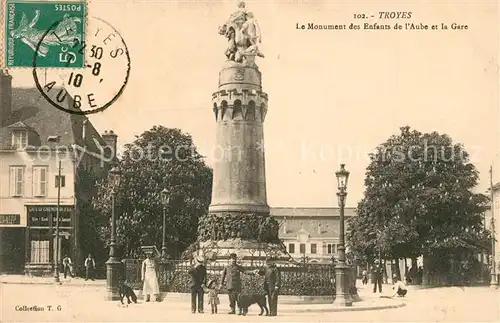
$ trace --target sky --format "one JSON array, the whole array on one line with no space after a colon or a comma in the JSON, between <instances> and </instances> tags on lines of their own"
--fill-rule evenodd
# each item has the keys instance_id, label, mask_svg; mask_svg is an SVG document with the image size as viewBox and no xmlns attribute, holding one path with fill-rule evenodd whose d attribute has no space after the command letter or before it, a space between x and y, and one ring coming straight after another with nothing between
<instances>
[{"instance_id":1,"label":"sky","mask_svg":"<svg viewBox=\"0 0 500 323\"><path fill-rule=\"evenodd\" d=\"M262 32L261 50L266 57L256 60L262 73L263 91L269 94L268 111L264 126L266 153L267 195L269 206L298 206L321 207L337 206L335 172L343 162L350 173L347 206L355 206L363 195L365 170L368 164L366 154L406 125L423 132L436 131L450 135L454 141L463 143L472 156L472 161L481 173L478 191L484 192L489 184L488 171L493 159L494 179L500 181L499 145L498 10L496 1L390 1L262 1L247 1L247 9L254 13ZM131 60L131 73L124 92L112 106L104 111L90 116L91 121L100 132L111 129L119 135L119 146L132 142L136 136L155 125L178 128L190 134L210 166L213 162L216 126L212 111L211 94L217 90L218 74L225 60L226 39L216 31L236 9L236 1L201 1L91 0L88 14L105 20L117 29L128 46ZM390 24L411 22L427 24L456 23L469 26L467 30L298 30L296 24L348 24L352 23ZM31 71L27 69L11 69L14 86L33 86ZM412 12L411 19L377 19L380 11L397 11ZM366 14L368 19L355 19L353 14Z\"/></svg>"}]
</instances>

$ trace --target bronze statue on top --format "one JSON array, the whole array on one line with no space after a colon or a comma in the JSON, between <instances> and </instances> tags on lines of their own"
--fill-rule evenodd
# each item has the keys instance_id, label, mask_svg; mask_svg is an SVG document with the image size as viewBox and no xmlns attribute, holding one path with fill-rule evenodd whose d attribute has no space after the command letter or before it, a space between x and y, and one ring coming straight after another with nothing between
<instances>
[{"instance_id":1,"label":"bronze statue on top","mask_svg":"<svg viewBox=\"0 0 500 323\"><path fill-rule=\"evenodd\" d=\"M224 35L228 40L228 47L226 50L225 54L228 59L229 60L248 65L253 65L254 63L255 56L264 57L258 47L261 42L261 37L260 28L253 14L253 13L246 11L244 2L240 1L238 4L238 10L231 14L227 22L223 25L219 27L219 34Z\"/></svg>"}]
</instances>

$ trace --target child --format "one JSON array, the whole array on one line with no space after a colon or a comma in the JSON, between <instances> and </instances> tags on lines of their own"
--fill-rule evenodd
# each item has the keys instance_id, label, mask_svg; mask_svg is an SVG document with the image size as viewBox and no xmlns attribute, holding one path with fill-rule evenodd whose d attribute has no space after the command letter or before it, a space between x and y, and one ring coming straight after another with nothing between
<instances>
[{"instance_id":1,"label":"child","mask_svg":"<svg viewBox=\"0 0 500 323\"><path fill-rule=\"evenodd\" d=\"M368 280L368 274L366 268L364 271L363 269L362 276L362 284L365 285L367 284Z\"/></svg>"},{"instance_id":2,"label":"child","mask_svg":"<svg viewBox=\"0 0 500 323\"><path fill-rule=\"evenodd\" d=\"M212 314L217 313L217 307L220 303L220 301L218 295L218 291L214 280L210 280L207 285L208 294L209 298L208 304L212 305L211 306L211 310Z\"/></svg>"}]
</instances>

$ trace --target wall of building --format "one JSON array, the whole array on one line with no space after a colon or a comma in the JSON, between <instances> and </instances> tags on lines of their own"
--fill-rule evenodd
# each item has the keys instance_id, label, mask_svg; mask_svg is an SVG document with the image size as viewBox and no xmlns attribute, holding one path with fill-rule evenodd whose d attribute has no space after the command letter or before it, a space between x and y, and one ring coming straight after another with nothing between
<instances>
[{"instance_id":1,"label":"wall of building","mask_svg":"<svg viewBox=\"0 0 500 323\"><path fill-rule=\"evenodd\" d=\"M35 268L45 271L51 271L51 266L56 250L54 225L56 220L58 188L56 186L56 179L59 163L54 154L50 155L46 152L2 151L0 155L0 233L1 239L0 254L1 272L19 272ZM59 258L63 257L62 253L72 253L76 244L76 237L74 213L74 167L71 158L61 158L61 176L64 176L64 182L60 192L59 224L60 228ZM10 170L12 166L18 166L24 169L22 196L12 196L12 175ZM46 171L44 196L36 196L35 189L34 169L38 166L44 167Z\"/></svg>"},{"instance_id":2,"label":"wall of building","mask_svg":"<svg viewBox=\"0 0 500 323\"><path fill-rule=\"evenodd\" d=\"M289 253L297 260L303 260L305 256L308 262L313 262L328 263L337 255L339 239L339 208L271 208L271 214L280 224L280 229L279 236L283 241ZM355 215L355 208L347 208L345 214L345 230L348 231L348 219Z\"/></svg>"},{"instance_id":3,"label":"wall of building","mask_svg":"<svg viewBox=\"0 0 500 323\"><path fill-rule=\"evenodd\" d=\"M39 154L20 151L18 152L0 152L0 214L12 213L21 214L21 226L26 226L26 212L25 205L34 204L56 204L58 191L56 184L56 175L58 175L58 162L55 158L42 153ZM61 204L68 205L74 205L74 174L73 163L70 159L66 158L61 160L61 175L65 177L65 187L61 187ZM11 181L10 176L10 166L23 166L25 170L24 173L24 197L11 197L10 186ZM47 189L45 197L35 197L33 183L33 166L47 166Z\"/></svg>"}]
</instances>

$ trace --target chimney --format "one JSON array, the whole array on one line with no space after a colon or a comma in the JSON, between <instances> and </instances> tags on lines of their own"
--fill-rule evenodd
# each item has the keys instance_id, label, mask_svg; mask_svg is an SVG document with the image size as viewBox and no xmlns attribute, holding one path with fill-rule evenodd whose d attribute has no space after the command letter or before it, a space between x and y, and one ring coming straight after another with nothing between
<instances>
[{"instance_id":1,"label":"chimney","mask_svg":"<svg viewBox=\"0 0 500 323\"><path fill-rule=\"evenodd\" d=\"M0 70L0 127L6 126L11 114L12 108L12 76L8 74L8 70Z\"/></svg>"},{"instance_id":2,"label":"chimney","mask_svg":"<svg viewBox=\"0 0 500 323\"><path fill-rule=\"evenodd\" d=\"M107 149L106 150L110 152L112 157L116 159L117 151L117 135L111 130L107 131L107 129L101 136L105 142L106 144Z\"/></svg>"},{"instance_id":3,"label":"chimney","mask_svg":"<svg viewBox=\"0 0 500 323\"><path fill-rule=\"evenodd\" d=\"M86 120L83 120L82 125L82 139L84 143L84 146L86 146L87 127L88 119L84 119Z\"/></svg>"}]
</instances>

